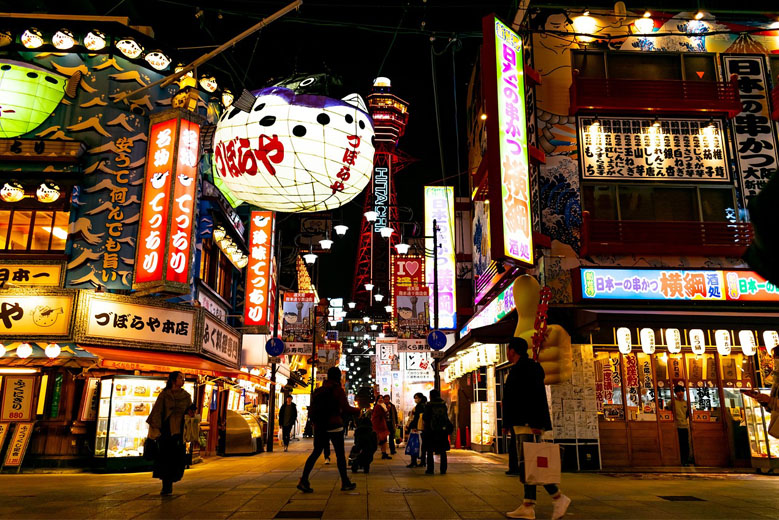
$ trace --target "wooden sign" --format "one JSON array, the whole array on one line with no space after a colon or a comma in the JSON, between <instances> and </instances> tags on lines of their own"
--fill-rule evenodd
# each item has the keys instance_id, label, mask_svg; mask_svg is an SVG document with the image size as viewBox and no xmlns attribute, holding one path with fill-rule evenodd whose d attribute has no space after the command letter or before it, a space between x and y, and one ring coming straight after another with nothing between
<instances>
[{"instance_id":1,"label":"wooden sign","mask_svg":"<svg viewBox=\"0 0 779 520\"><path fill-rule=\"evenodd\" d=\"M96 420L97 416L98 395L97 391L99 383L99 378L88 378L84 386L84 389L80 406L79 420L83 422Z\"/></svg>"},{"instance_id":2,"label":"wooden sign","mask_svg":"<svg viewBox=\"0 0 779 520\"><path fill-rule=\"evenodd\" d=\"M33 419L33 409L35 382L36 377L31 375L17 376L8 375L3 378L2 408L0 411L0 421L28 421Z\"/></svg>"},{"instance_id":3,"label":"wooden sign","mask_svg":"<svg viewBox=\"0 0 779 520\"><path fill-rule=\"evenodd\" d=\"M86 149L85 144L79 141L69 141L45 139L34 140L30 139L0 139L0 160L50 162L76 162Z\"/></svg>"},{"instance_id":4,"label":"wooden sign","mask_svg":"<svg viewBox=\"0 0 779 520\"><path fill-rule=\"evenodd\" d=\"M41 286L61 286L65 271L63 263L46 263L33 261L17 262L0 261L0 289L7 289L20 287Z\"/></svg>"},{"instance_id":5,"label":"wooden sign","mask_svg":"<svg viewBox=\"0 0 779 520\"><path fill-rule=\"evenodd\" d=\"M32 433L34 422L25 422L17 424L15 432L7 452L4 466L9 467L17 467L21 466Z\"/></svg>"}]
</instances>

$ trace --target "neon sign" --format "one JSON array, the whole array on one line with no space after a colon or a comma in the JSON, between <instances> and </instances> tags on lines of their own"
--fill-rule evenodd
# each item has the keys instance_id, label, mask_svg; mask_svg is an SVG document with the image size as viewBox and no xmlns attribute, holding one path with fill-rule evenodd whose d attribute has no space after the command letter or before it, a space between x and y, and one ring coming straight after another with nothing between
<instances>
[{"instance_id":1,"label":"neon sign","mask_svg":"<svg viewBox=\"0 0 779 520\"><path fill-rule=\"evenodd\" d=\"M473 329L490 325L498 322L515 309L515 304L513 290L513 284L511 284L487 305L478 312L460 331L460 336L462 337Z\"/></svg>"},{"instance_id":2,"label":"neon sign","mask_svg":"<svg viewBox=\"0 0 779 520\"><path fill-rule=\"evenodd\" d=\"M452 329L456 327L456 287L454 227L454 192L452 187L425 186L425 232L426 238L426 249L434 250L433 237L433 220L436 220L438 250L437 254L438 298L438 316L439 328L446 329ZM426 282L429 288L433 291L435 272L434 260L431 254L426 259ZM431 326L435 326L434 311L431 315Z\"/></svg>"},{"instance_id":3,"label":"neon sign","mask_svg":"<svg viewBox=\"0 0 779 520\"><path fill-rule=\"evenodd\" d=\"M271 315L269 301L273 296L270 292L272 285L270 281L271 267L273 252L274 214L269 211L253 211L251 215L249 243L249 262L247 267L245 307L244 312L244 325L248 327L268 327Z\"/></svg>"}]
</instances>

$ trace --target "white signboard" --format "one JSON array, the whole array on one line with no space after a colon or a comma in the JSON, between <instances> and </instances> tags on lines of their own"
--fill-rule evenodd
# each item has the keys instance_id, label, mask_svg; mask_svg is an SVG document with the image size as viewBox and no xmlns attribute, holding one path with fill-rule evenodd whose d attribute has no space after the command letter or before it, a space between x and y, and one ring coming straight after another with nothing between
<instances>
[{"instance_id":1,"label":"white signboard","mask_svg":"<svg viewBox=\"0 0 779 520\"><path fill-rule=\"evenodd\" d=\"M417 340L397 339L397 350L399 353L406 352L432 352L432 350L424 339L421 343Z\"/></svg>"},{"instance_id":2,"label":"white signboard","mask_svg":"<svg viewBox=\"0 0 779 520\"><path fill-rule=\"evenodd\" d=\"M224 322L226 319L227 313L225 308L207 295L204 290L200 289L199 288L197 300L201 303L202 307L215 316Z\"/></svg>"},{"instance_id":3,"label":"white signboard","mask_svg":"<svg viewBox=\"0 0 779 520\"><path fill-rule=\"evenodd\" d=\"M429 353L419 352L416 353L408 352L402 355L404 375L406 381L421 382L429 382L434 380L434 374L432 358Z\"/></svg>"},{"instance_id":4,"label":"white signboard","mask_svg":"<svg viewBox=\"0 0 779 520\"><path fill-rule=\"evenodd\" d=\"M635 179L695 182L715 181L721 182L730 180L723 136L722 122L718 120L695 119L584 117L579 119L579 134L581 146L582 172L584 180L612 180Z\"/></svg>"},{"instance_id":5,"label":"white signboard","mask_svg":"<svg viewBox=\"0 0 779 520\"><path fill-rule=\"evenodd\" d=\"M228 364L228 365L237 367L240 361L240 353L241 339L239 335L228 328L223 324L206 315L204 318L204 322L201 348L202 352Z\"/></svg>"}]
</instances>

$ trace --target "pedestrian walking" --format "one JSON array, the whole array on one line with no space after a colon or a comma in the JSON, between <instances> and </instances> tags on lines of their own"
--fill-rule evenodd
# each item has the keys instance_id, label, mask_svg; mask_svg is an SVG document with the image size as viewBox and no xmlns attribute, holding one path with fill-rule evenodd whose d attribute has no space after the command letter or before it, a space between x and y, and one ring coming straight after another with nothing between
<instances>
[{"instance_id":1,"label":"pedestrian walking","mask_svg":"<svg viewBox=\"0 0 779 520\"><path fill-rule=\"evenodd\" d=\"M539 442L542 432L551 430L551 422L544 382L545 374L542 366L528 356L528 344L524 339L513 337L509 342L507 348L507 357L513 366L504 384L503 407L504 420L511 424L517 439L516 449L519 462L520 480L524 485L524 501L518 508L505 514L510 518L535 520L535 507L537 494L536 485L526 484L524 453L522 447L524 442ZM571 502L570 498L562 494L558 486L554 484L548 484L543 487L553 499L553 509L552 520L556 520L563 517Z\"/></svg>"},{"instance_id":2,"label":"pedestrian walking","mask_svg":"<svg viewBox=\"0 0 779 520\"><path fill-rule=\"evenodd\" d=\"M446 404L441 397L439 390L433 389L430 393L430 401L425 404L423 415L423 431L422 446L426 453L427 468L425 474L434 474L434 454L438 454L440 458L440 473L444 475L447 471L447 453L450 449L449 436L454 428L449 418Z\"/></svg>"},{"instance_id":3,"label":"pedestrian walking","mask_svg":"<svg viewBox=\"0 0 779 520\"><path fill-rule=\"evenodd\" d=\"M174 371L169 374L165 387L158 396L146 421L149 425L148 439L156 440L157 446L157 455L154 462L153 477L162 480L161 496L172 495L172 483L180 481L183 476L186 463L186 449L183 435L185 424L184 417L192 405L192 399L189 393L182 389L186 379L180 371Z\"/></svg>"},{"instance_id":4,"label":"pedestrian walking","mask_svg":"<svg viewBox=\"0 0 779 520\"><path fill-rule=\"evenodd\" d=\"M284 452L288 451L290 440L291 432L297 421L297 408L291 395L287 395L285 398L285 403L279 408L279 423L282 429L282 441L284 448Z\"/></svg>"},{"instance_id":5,"label":"pedestrian walking","mask_svg":"<svg viewBox=\"0 0 779 520\"><path fill-rule=\"evenodd\" d=\"M387 407L389 436L389 444L390 454L392 455L396 454L396 434L398 423L398 413L396 408L391 401L391 395L384 395L384 403Z\"/></svg>"},{"instance_id":6,"label":"pedestrian walking","mask_svg":"<svg viewBox=\"0 0 779 520\"><path fill-rule=\"evenodd\" d=\"M382 398L379 397L374 406L372 414L372 425L377 437L378 444L382 452L382 459L392 459L388 453L388 440L390 433L388 423L389 425L389 416L388 409Z\"/></svg>"},{"instance_id":7,"label":"pedestrian walking","mask_svg":"<svg viewBox=\"0 0 779 520\"><path fill-rule=\"evenodd\" d=\"M370 406L372 399L372 395L369 388L363 388L357 394L356 399L360 412L355 421L354 442L352 449L349 456L349 461L353 473L362 468L365 473L369 473L374 454L378 448L377 438L372 426L372 412Z\"/></svg>"},{"instance_id":8,"label":"pedestrian walking","mask_svg":"<svg viewBox=\"0 0 779 520\"><path fill-rule=\"evenodd\" d=\"M338 469L342 482L341 491L355 490L356 485L348 478L344 448L343 421L342 417L345 413L358 414L360 409L349 406L345 391L341 385L341 371L336 367L331 367L327 373L327 378L323 385L314 392L311 402L310 417L313 430L314 444L312 452L306 461L302 476L296 488L307 494L314 492L309 483L309 476L315 463L326 447L331 443L336 456Z\"/></svg>"},{"instance_id":9,"label":"pedestrian walking","mask_svg":"<svg viewBox=\"0 0 779 520\"><path fill-rule=\"evenodd\" d=\"M418 446L414 449L418 454L411 453L411 463L407 466L408 468L421 467L425 465L425 458L422 444L423 418L424 408L427 400L423 394L419 392L414 395L415 406L409 414L410 418L406 427L407 451L413 442Z\"/></svg>"},{"instance_id":10,"label":"pedestrian walking","mask_svg":"<svg viewBox=\"0 0 779 520\"><path fill-rule=\"evenodd\" d=\"M677 432L679 447L681 466L688 466L691 464L689 412L689 407L685 397L685 388L679 384L674 387L674 393L675 397L673 402L674 422Z\"/></svg>"}]
</instances>

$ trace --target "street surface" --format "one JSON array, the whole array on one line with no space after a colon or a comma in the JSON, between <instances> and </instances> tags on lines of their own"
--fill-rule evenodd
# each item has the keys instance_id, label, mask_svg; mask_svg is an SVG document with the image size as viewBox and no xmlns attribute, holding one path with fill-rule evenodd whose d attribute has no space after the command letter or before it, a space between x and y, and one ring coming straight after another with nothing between
<instances>
[{"instance_id":1,"label":"street surface","mask_svg":"<svg viewBox=\"0 0 779 520\"><path fill-rule=\"evenodd\" d=\"M249 457L214 458L187 471L182 481L174 485L173 497L159 497L160 483L148 473L99 475L89 473L0 475L0 518L49 518L166 519L170 518L237 519L311 518L320 519L472 519L485 520L505 518L504 513L518 507L522 496L518 478L506 476L504 457L457 450L451 452L448 474L425 475L423 468L407 469L408 458L399 454L390 461L375 460L370 474L351 474L358 487L354 492L341 492L334 458L329 466L319 461L310 480L315 493L303 495L295 488L311 443L309 439L292 443L290 452L276 451ZM744 474L565 474L561 489L574 500L565 519L779 519L779 477ZM539 488L538 519L551 518L551 499ZM347 453L352 442L347 440Z\"/></svg>"}]
</instances>

